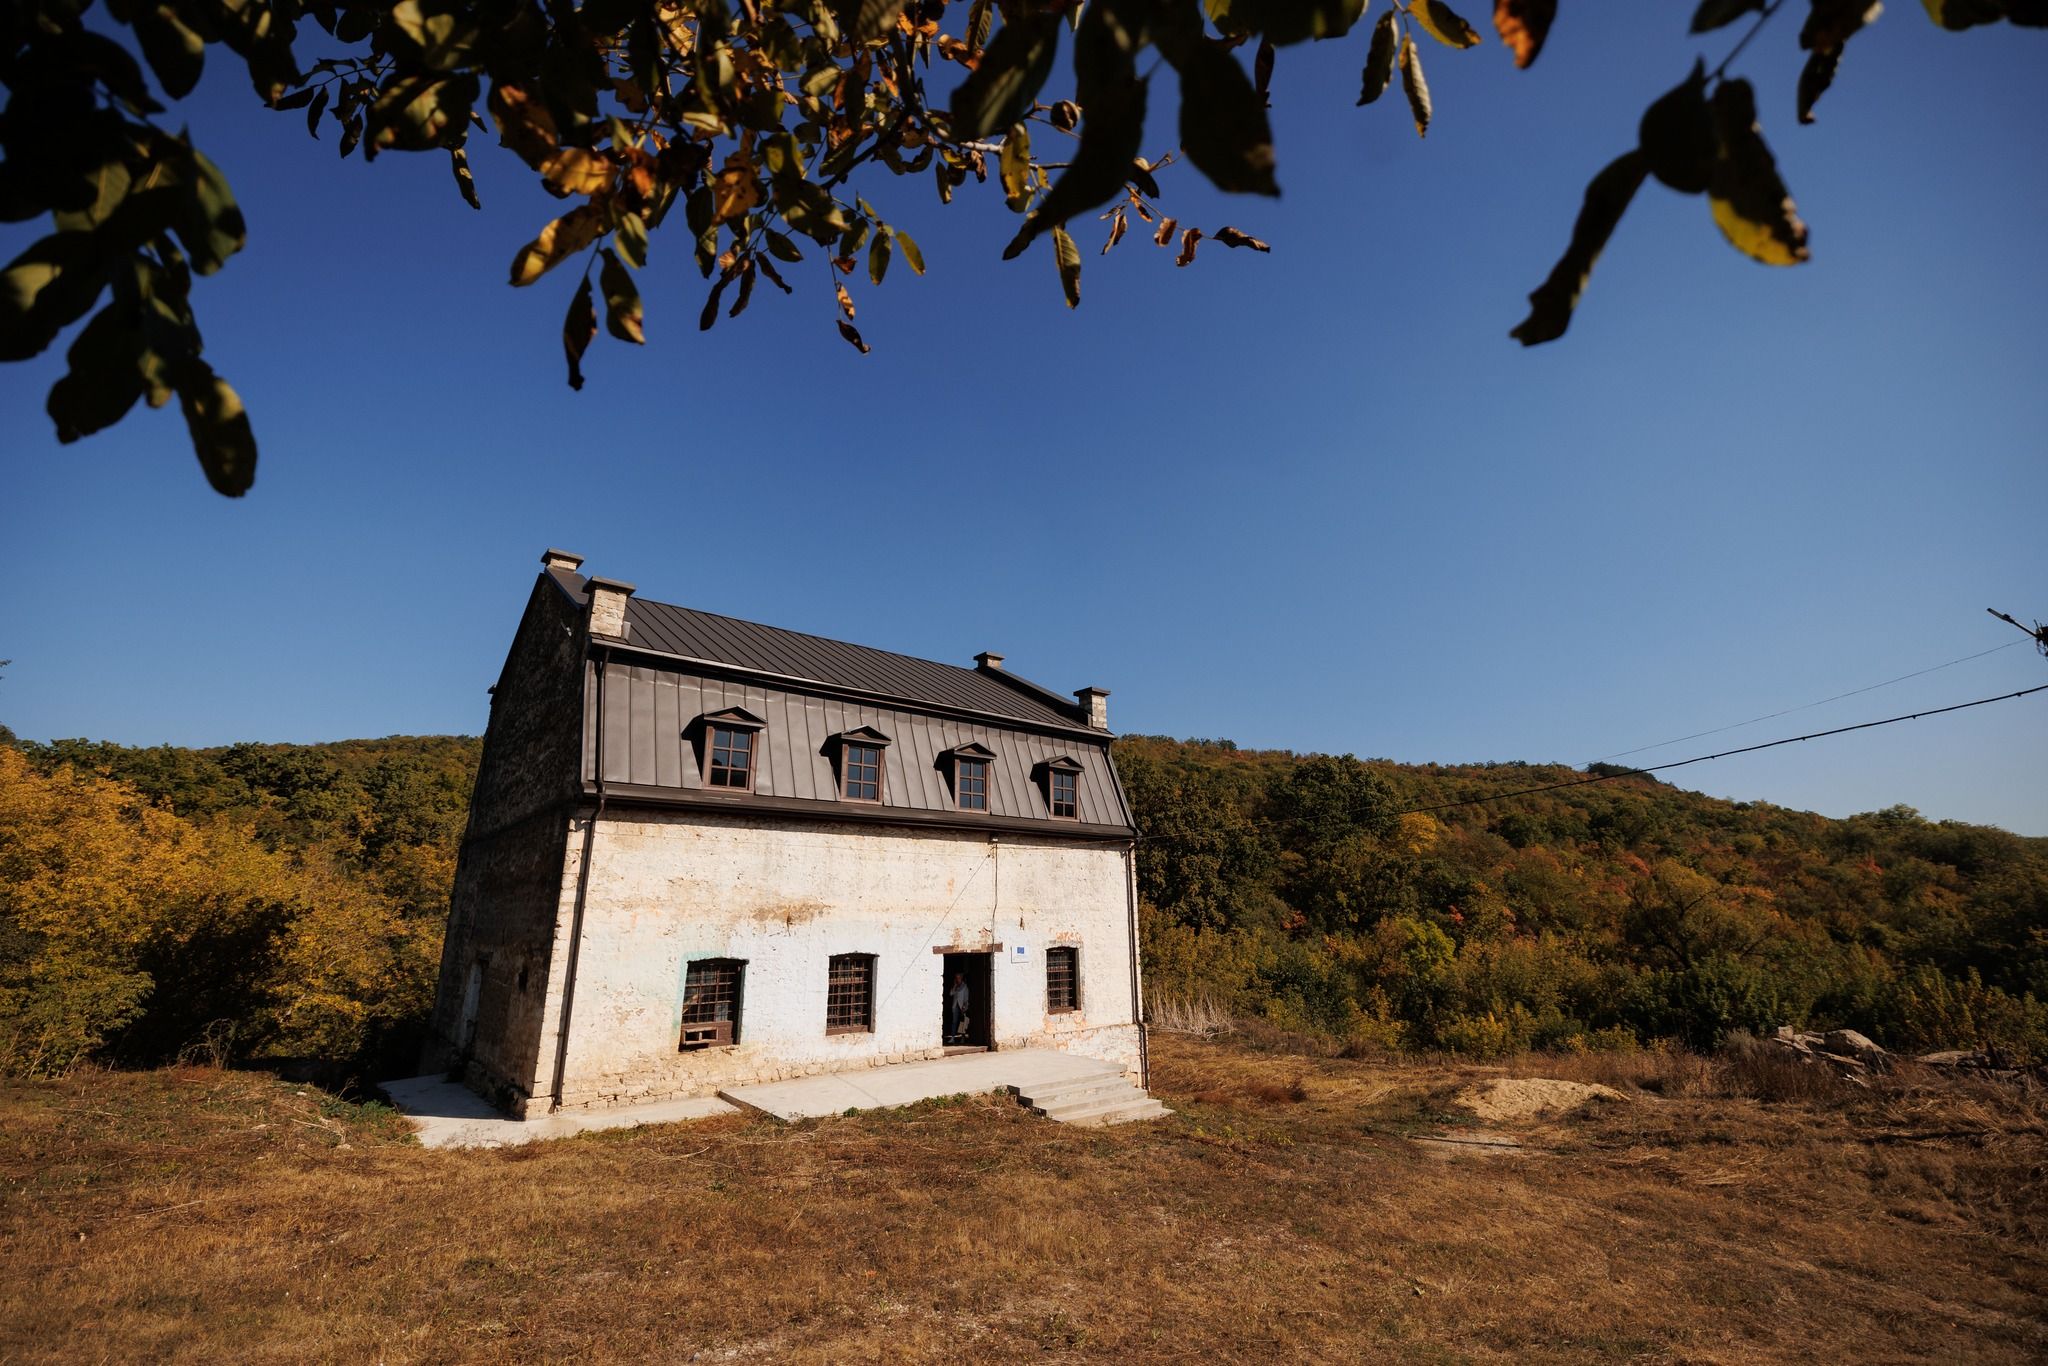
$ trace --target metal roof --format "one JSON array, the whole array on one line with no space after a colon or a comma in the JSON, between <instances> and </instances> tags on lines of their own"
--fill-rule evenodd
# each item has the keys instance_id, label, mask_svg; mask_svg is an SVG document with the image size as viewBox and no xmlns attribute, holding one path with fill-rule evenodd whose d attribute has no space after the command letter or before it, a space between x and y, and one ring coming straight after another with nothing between
<instances>
[{"instance_id":1,"label":"metal roof","mask_svg":"<svg viewBox=\"0 0 2048 1366\"><path fill-rule=\"evenodd\" d=\"M627 646L797 680L808 681L900 700L1069 729L1086 724L1079 706L1036 684L1001 671L966 668L635 597L626 603Z\"/></svg>"}]
</instances>

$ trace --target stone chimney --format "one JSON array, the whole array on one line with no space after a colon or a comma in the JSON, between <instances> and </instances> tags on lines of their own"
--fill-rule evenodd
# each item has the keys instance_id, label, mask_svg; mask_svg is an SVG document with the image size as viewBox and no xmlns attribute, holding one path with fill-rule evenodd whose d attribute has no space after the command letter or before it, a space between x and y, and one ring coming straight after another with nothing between
<instances>
[{"instance_id":1,"label":"stone chimney","mask_svg":"<svg viewBox=\"0 0 2048 1366\"><path fill-rule=\"evenodd\" d=\"M636 590L633 584L613 579L593 576L587 580L586 588L589 599L589 632L593 636L622 640L626 637L626 600Z\"/></svg>"},{"instance_id":2,"label":"stone chimney","mask_svg":"<svg viewBox=\"0 0 2048 1366\"><path fill-rule=\"evenodd\" d=\"M1106 698L1110 695L1108 690L1094 687L1089 687L1076 691L1074 695L1082 708L1089 726L1097 729L1108 730Z\"/></svg>"},{"instance_id":3,"label":"stone chimney","mask_svg":"<svg viewBox=\"0 0 2048 1366\"><path fill-rule=\"evenodd\" d=\"M997 653L984 651L974 656L975 663L978 669L985 671L997 672L1001 671L1005 656Z\"/></svg>"},{"instance_id":4,"label":"stone chimney","mask_svg":"<svg viewBox=\"0 0 2048 1366\"><path fill-rule=\"evenodd\" d=\"M563 570L574 573L583 562L583 557L570 552L554 548L549 548L543 552L541 559L545 570Z\"/></svg>"}]
</instances>

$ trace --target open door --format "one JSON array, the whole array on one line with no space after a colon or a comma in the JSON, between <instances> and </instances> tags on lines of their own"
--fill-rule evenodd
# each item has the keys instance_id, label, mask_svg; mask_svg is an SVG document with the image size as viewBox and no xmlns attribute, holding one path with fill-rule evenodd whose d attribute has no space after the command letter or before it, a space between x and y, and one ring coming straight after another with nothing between
<instances>
[{"instance_id":1,"label":"open door","mask_svg":"<svg viewBox=\"0 0 2048 1366\"><path fill-rule=\"evenodd\" d=\"M941 1024L943 1042L948 1048L987 1049L991 1043L990 953L945 953L941 997Z\"/></svg>"}]
</instances>

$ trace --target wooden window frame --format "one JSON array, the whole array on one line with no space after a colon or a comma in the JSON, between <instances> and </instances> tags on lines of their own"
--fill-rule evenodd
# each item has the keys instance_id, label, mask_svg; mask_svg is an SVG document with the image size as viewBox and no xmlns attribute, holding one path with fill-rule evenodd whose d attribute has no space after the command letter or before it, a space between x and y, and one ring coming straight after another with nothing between
<instances>
[{"instance_id":1,"label":"wooden window frame","mask_svg":"<svg viewBox=\"0 0 2048 1366\"><path fill-rule=\"evenodd\" d=\"M685 968L685 990L678 1049L684 1052L737 1045L741 1036L744 999L746 959L710 958L691 961ZM690 978L700 970L715 979L707 985L721 989L707 1000L692 1000ZM721 1004L727 1006L725 1019L716 1019L716 1008Z\"/></svg>"},{"instance_id":2,"label":"wooden window frame","mask_svg":"<svg viewBox=\"0 0 2048 1366\"><path fill-rule=\"evenodd\" d=\"M759 768L761 728L725 721L711 721L706 723L704 784L712 790L751 792L755 790L754 780ZM746 767L742 770L745 781L737 784L716 782L715 775L722 770L718 757L722 747L729 757L735 752L733 744L720 745L721 735L745 739ZM723 768L727 773L735 771L729 761Z\"/></svg>"},{"instance_id":3,"label":"wooden window frame","mask_svg":"<svg viewBox=\"0 0 2048 1366\"><path fill-rule=\"evenodd\" d=\"M866 804L883 804L886 793L886 744L870 738L845 738L840 743L839 762L839 793L841 800ZM874 792L872 796L854 795L851 790L853 780L851 776L855 766L855 755L865 750L873 754Z\"/></svg>"},{"instance_id":4,"label":"wooden window frame","mask_svg":"<svg viewBox=\"0 0 2048 1366\"><path fill-rule=\"evenodd\" d=\"M1048 1014L1076 1014L1081 1009L1081 977L1079 969L1079 948L1075 945L1060 944L1049 946L1045 952L1046 978L1046 1009ZM1059 1003L1054 996L1055 969L1054 964L1056 959L1064 960L1067 965L1064 974L1066 981L1066 1004Z\"/></svg>"},{"instance_id":5,"label":"wooden window frame","mask_svg":"<svg viewBox=\"0 0 2048 1366\"><path fill-rule=\"evenodd\" d=\"M825 1035L834 1036L874 1032L876 963L876 954L855 952L831 955L828 960L828 973L825 1020ZM858 1007L858 1020L847 1014L834 1015L844 1007Z\"/></svg>"},{"instance_id":6,"label":"wooden window frame","mask_svg":"<svg viewBox=\"0 0 2048 1366\"><path fill-rule=\"evenodd\" d=\"M954 760L954 792L957 810L986 814L990 811L990 791L991 761L980 756L956 756ZM970 781L978 786L979 803L974 805L968 803Z\"/></svg>"},{"instance_id":7,"label":"wooden window frame","mask_svg":"<svg viewBox=\"0 0 2048 1366\"><path fill-rule=\"evenodd\" d=\"M1060 768L1050 768L1047 772L1046 792L1048 813L1053 819L1068 820L1078 820L1080 807L1079 796L1079 771ZM1072 809L1060 811L1060 794L1062 782L1070 787L1067 804Z\"/></svg>"}]
</instances>

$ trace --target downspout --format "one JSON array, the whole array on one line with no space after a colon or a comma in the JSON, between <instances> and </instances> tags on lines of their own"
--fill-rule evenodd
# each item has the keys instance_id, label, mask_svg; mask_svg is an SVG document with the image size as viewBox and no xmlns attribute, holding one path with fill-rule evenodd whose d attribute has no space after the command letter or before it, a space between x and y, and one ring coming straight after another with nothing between
<instances>
[{"instance_id":1,"label":"downspout","mask_svg":"<svg viewBox=\"0 0 2048 1366\"><path fill-rule=\"evenodd\" d=\"M1130 972L1133 1018L1138 1033L1140 1086L1149 1091L1149 1048L1146 1023L1143 1016L1139 953L1139 921L1136 892L1136 843L1134 839L1127 849L1127 903L1130 944Z\"/></svg>"},{"instance_id":2,"label":"downspout","mask_svg":"<svg viewBox=\"0 0 2048 1366\"><path fill-rule=\"evenodd\" d=\"M558 1023L550 1113L561 1110L570 1024L576 982L586 901L597 823L604 810L607 796L604 777L605 683L610 654L608 648L601 653L597 666L596 708L597 714L594 763L598 792L598 803L586 824L566 957L562 1001Z\"/></svg>"}]
</instances>

